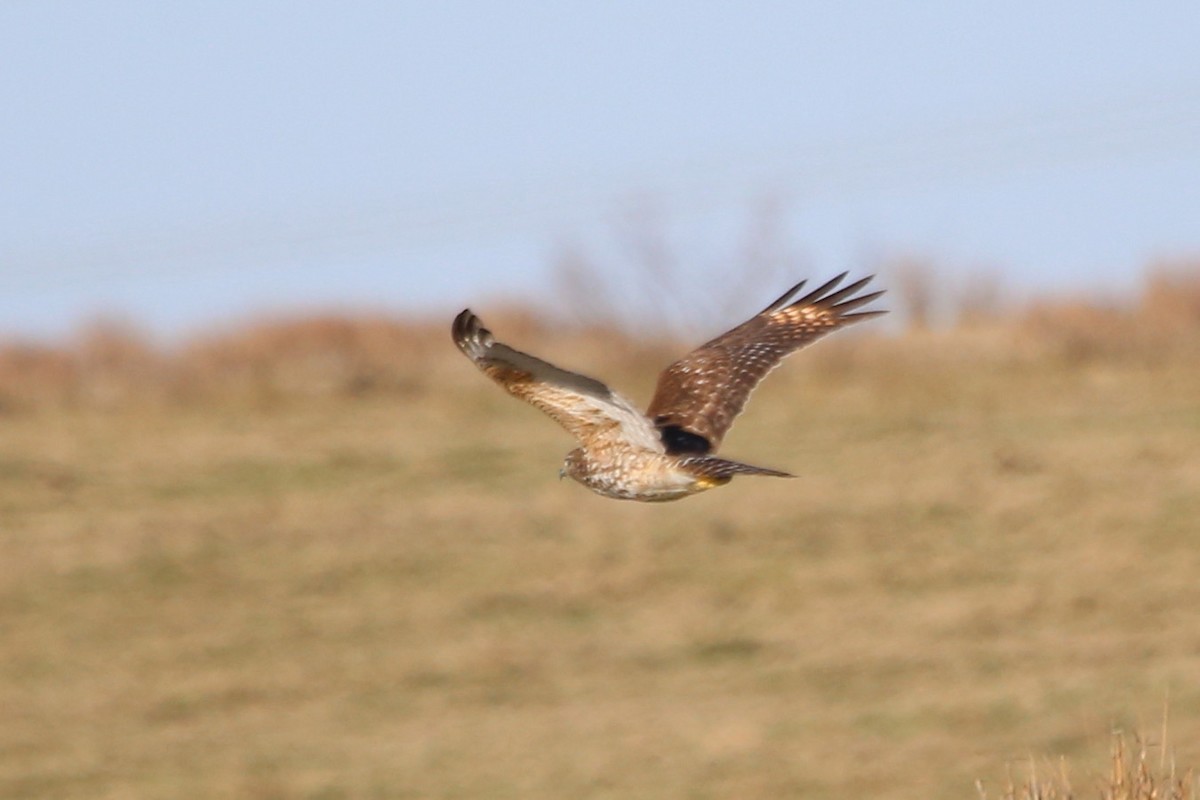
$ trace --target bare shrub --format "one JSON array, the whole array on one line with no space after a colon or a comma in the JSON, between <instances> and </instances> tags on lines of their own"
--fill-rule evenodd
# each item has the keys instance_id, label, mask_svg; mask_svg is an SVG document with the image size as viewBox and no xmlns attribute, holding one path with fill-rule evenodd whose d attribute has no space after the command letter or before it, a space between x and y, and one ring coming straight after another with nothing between
<instances>
[{"instance_id":1,"label":"bare shrub","mask_svg":"<svg viewBox=\"0 0 1200 800\"><path fill-rule=\"evenodd\" d=\"M159 395L170 379L170 366L152 346L144 334L128 323L111 319L98 319L86 325L76 337L73 349L78 366L78 375L80 400L88 405L107 406L121 405L136 399L147 399Z\"/></svg>"},{"instance_id":2,"label":"bare shrub","mask_svg":"<svg viewBox=\"0 0 1200 800\"><path fill-rule=\"evenodd\" d=\"M0 346L0 413L11 412L39 406L60 405L77 394L79 371L77 359L67 350L39 344L15 342Z\"/></svg>"},{"instance_id":3,"label":"bare shrub","mask_svg":"<svg viewBox=\"0 0 1200 800\"><path fill-rule=\"evenodd\" d=\"M1117 355L1128 351L1133 343L1130 338L1133 329L1129 312L1115 307L1104 307L1081 301L1051 302L1044 301L1035 304L1026 310L1023 316L1022 326L1027 335L1050 350L1052 354L1068 362L1080 363Z\"/></svg>"},{"instance_id":4,"label":"bare shrub","mask_svg":"<svg viewBox=\"0 0 1200 800\"><path fill-rule=\"evenodd\" d=\"M632 202L613 217L602 240L586 246L580 240L560 246L552 268L558 290L572 318L591 326L610 326L628 333L641 333L688 341L713 334L713 320L726 320L758 310L774 287L796 282L800 259L786 237L782 204L770 197L752 206L739 239L723 253L691 252L672 237L673 223L662 210L647 201Z\"/></svg>"},{"instance_id":5,"label":"bare shrub","mask_svg":"<svg viewBox=\"0 0 1200 800\"><path fill-rule=\"evenodd\" d=\"M1189 261L1154 264L1148 272L1138 314L1145 322L1170 333L1179 334L1200 328L1200 262Z\"/></svg>"},{"instance_id":6,"label":"bare shrub","mask_svg":"<svg viewBox=\"0 0 1200 800\"><path fill-rule=\"evenodd\" d=\"M998 273L990 270L977 270L970 273L957 293L955 308L958 325L970 327L994 323L1003 316L1005 309L1005 290Z\"/></svg>"},{"instance_id":7,"label":"bare shrub","mask_svg":"<svg viewBox=\"0 0 1200 800\"><path fill-rule=\"evenodd\" d=\"M935 271L930 262L911 258L894 263L888 269L888 274L892 284L890 291L894 293L894 303L899 303L899 310L910 329L921 331L929 329L933 323L937 301L938 283Z\"/></svg>"},{"instance_id":8,"label":"bare shrub","mask_svg":"<svg viewBox=\"0 0 1200 800\"><path fill-rule=\"evenodd\" d=\"M420 364L432 348L433 331L426 327L376 317L317 316L257 324L228 334L207 337L187 346L179 356L181 394L202 394L215 389L262 396L319 396L335 394L357 394L369 391L414 391L422 385Z\"/></svg>"},{"instance_id":9,"label":"bare shrub","mask_svg":"<svg viewBox=\"0 0 1200 800\"><path fill-rule=\"evenodd\" d=\"M1115 301L1101 302L1094 300L1040 301L1027 308L1019 322L1026 334L1065 361L1079 363L1108 359L1132 359L1148 363L1200 356L1200 266L1186 264L1167 268L1159 266L1149 269L1140 297L1121 303Z\"/></svg>"}]
</instances>

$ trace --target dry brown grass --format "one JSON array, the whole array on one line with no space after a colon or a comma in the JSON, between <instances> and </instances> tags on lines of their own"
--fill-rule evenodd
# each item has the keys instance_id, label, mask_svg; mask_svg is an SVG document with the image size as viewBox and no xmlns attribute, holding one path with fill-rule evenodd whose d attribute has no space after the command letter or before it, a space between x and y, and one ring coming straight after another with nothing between
<instances>
[{"instance_id":1,"label":"dry brown grass","mask_svg":"<svg viewBox=\"0 0 1200 800\"><path fill-rule=\"evenodd\" d=\"M487 383L453 349L444 330L328 319L317 328L232 334L169 355L115 341L92 349L85 375L80 348L4 351L0 382L0 796L106 798L968 797L1037 759L1069 759L1077 797L1091 796L1109 758L1108 729L1150 730L1168 690L1177 763L1200 764L1200 372L1183 343L1143 359L1102 347L1081 358L1015 324L826 342L774 374L727 442L729 454L798 471L797 481L744 480L678 504L647 506L607 501L554 477L567 436ZM608 379L644 400L663 356L545 336L534 321L488 317L505 338ZM100 376L114 375L118 390L83 390Z\"/></svg>"},{"instance_id":2,"label":"dry brown grass","mask_svg":"<svg viewBox=\"0 0 1200 800\"><path fill-rule=\"evenodd\" d=\"M1039 765L1032 758L1027 768L1028 776L1018 786L1011 777L1003 796L1004 800L1072 800L1076 798L1095 797L1101 800L1194 800L1200 793L1200 782L1192 769L1179 772L1163 741L1157 745L1158 757L1154 758L1151 745L1138 736L1129 737L1121 731L1112 735L1108 774L1088 776L1086 788L1077 789L1073 784L1070 765L1063 758L1053 765ZM981 782L978 787L980 800L988 800L988 793Z\"/></svg>"}]
</instances>

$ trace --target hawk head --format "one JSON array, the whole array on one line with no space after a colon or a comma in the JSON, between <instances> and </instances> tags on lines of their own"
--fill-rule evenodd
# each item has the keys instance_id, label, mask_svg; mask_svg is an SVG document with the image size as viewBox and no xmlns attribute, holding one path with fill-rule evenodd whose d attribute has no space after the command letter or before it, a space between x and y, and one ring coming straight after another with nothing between
<instances>
[{"instance_id":1,"label":"hawk head","mask_svg":"<svg viewBox=\"0 0 1200 800\"><path fill-rule=\"evenodd\" d=\"M559 471L559 476L560 480L564 477L568 476L581 483L586 485L585 477L588 471L585 456L582 448L575 448L566 454L564 458L563 464Z\"/></svg>"}]
</instances>

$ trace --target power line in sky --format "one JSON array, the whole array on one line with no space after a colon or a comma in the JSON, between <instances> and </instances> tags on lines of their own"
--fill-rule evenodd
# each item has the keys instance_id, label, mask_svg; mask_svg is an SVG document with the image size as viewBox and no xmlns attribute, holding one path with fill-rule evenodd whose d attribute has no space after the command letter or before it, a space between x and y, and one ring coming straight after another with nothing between
<instances>
[{"instance_id":1,"label":"power line in sky","mask_svg":"<svg viewBox=\"0 0 1200 800\"><path fill-rule=\"evenodd\" d=\"M571 229L603 216L618 198L636 189L666 207L686 211L705 211L765 189L795 193L808 200L869 191L902 191L908 186L1000 175L1020 170L1056 168L1173 153L1200 154L1200 90L1079 102L1037 114L1017 113L883 135L872 133L829 141L778 145L751 153L716 153L704 158L665 164L646 171L614 173L602 184L543 186L534 190L420 198L382 208L335 211L315 217L265 217L234 226L127 235L60 248L13 248L3 256L5 290L45 287L73 278L102 279L165 276L177 271L225 273L253 260L266 264L392 251L452 241L485 240L507 233Z\"/></svg>"}]
</instances>

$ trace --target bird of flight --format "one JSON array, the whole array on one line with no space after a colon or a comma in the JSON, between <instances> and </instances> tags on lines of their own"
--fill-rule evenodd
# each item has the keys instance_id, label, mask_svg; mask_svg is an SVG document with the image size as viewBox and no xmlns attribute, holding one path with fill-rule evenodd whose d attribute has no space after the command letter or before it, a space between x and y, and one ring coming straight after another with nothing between
<instances>
[{"instance_id":1,"label":"bird of flight","mask_svg":"<svg viewBox=\"0 0 1200 800\"><path fill-rule=\"evenodd\" d=\"M655 393L644 415L627 400L599 381L560 368L498 342L468 308L455 317L451 336L461 351L510 394L532 404L554 419L578 440L579 446L567 453L560 475L567 475L597 493L610 498L655 502L679 499L729 482L735 474L792 477L788 473L721 458L714 453L757 384L787 355L844 326L886 313L880 310L854 312L881 295L882 291L858 294L873 275L837 290L847 273L842 274L797 299L806 282L801 281L752 318L692 351L660 373Z\"/></svg>"}]
</instances>

